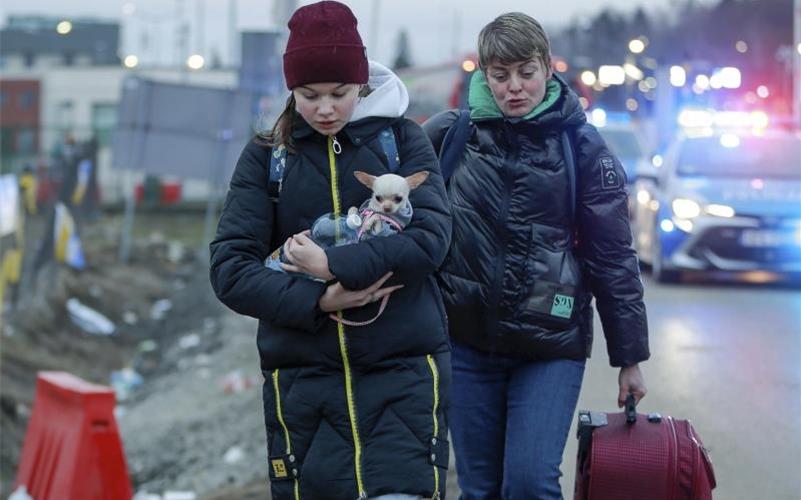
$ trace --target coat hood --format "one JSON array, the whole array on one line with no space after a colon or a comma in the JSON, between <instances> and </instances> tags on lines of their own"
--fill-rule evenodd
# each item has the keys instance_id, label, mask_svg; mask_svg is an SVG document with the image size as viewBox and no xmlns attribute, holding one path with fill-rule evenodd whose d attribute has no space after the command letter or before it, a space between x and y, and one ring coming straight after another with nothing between
<instances>
[{"instance_id":1,"label":"coat hood","mask_svg":"<svg viewBox=\"0 0 801 500\"><path fill-rule=\"evenodd\" d=\"M409 106L409 95L405 86L397 75L388 68L374 61L369 61L369 74L368 85L372 90L369 95L360 99L349 122L353 122L370 117L376 117L397 118L403 115Z\"/></svg>"}]
</instances>

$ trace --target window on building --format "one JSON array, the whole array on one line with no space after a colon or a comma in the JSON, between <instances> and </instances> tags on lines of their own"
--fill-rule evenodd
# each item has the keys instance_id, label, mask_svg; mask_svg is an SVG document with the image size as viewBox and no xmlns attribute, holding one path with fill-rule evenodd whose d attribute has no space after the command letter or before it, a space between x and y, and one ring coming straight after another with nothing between
<instances>
[{"instance_id":1,"label":"window on building","mask_svg":"<svg viewBox=\"0 0 801 500\"><path fill-rule=\"evenodd\" d=\"M30 52L25 52L23 55L23 60L24 66L29 68L34 66L36 58L34 53Z\"/></svg>"},{"instance_id":2,"label":"window on building","mask_svg":"<svg viewBox=\"0 0 801 500\"><path fill-rule=\"evenodd\" d=\"M92 107L92 129L97 138L99 146L110 146L112 133L116 125L117 119L117 105L108 103L94 103Z\"/></svg>"},{"instance_id":3,"label":"window on building","mask_svg":"<svg viewBox=\"0 0 801 500\"><path fill-rule=\"evenodd\" d=\"M19 93L19 110L30 110L35 106L36 102L36 92L31 90L24 90Z\"/></svg>"},{"instance_id":4,"label":"window on building","mask_svg":"<svg viewBox=\"0 0 801 500\"><path fill-rule=\"evenodd\" d=\"M64 130L71 130L74 126L74 102L70 100L66 100L59 103L57 110L56 120L57 126Z\"/></svg>"},{"instance_id":5,"label":"window on building","mask_svg":"<svg viewBox=\"0 0 801 500\"><path fill-rule=\"evenodd\" d=\"M15 144L14 143L14 129L11 127L2 127L0 130L0 157L5 158L13 157ZM1 168L0 167L0 171L4 171L5 166Z\"/></svg>"},{"instance_id":6,"label":"window on building","mask_svg":"<svg viewBox=\"0 0 801 500\"><path fill-rule=\"evenodd\" d=\"M22 155L26 155L35 153L35 143L36 145L35 136L35 129L25 128L17 130L16 135L16 153Z\"/></svg>"}]
</instances>

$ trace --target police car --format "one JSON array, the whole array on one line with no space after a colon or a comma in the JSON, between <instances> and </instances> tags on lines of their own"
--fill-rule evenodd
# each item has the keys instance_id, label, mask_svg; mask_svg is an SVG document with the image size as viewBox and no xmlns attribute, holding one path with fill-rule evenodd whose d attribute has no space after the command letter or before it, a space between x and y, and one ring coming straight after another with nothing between
<instances>
[{"instance_id":1,"label":"police car","mask_svg":"<svg viewBox=\"0 0 801 500\"><path fill-rule=\"evenodd\" d=\"M647 152L646 140L638 125L633 123L628 114L607 112L601 108L596 108L587 113L588 121L595 126L609 148L621 162L629 182L633 181L636 177L637 173L643 170L643 165L650 162Z\"/></svg>"},{"instance_id":2,"label":"police car","mask_svg":"<svg viewBox=\"0 0 801 500\"><path fill-rule=\"evenodd\" d=\"M787 278L797 283L801 274L801 133L797 131L776 131L766 128L767 117L762 113L716 113L689 111L680 115L680 122L687 127L667 151L660 167L648 172L640 172L631 194L637 198L633 204L632 223L635 246L642 262L651 266L654 279L663 282L675 282L681 279L684 271L695 271L749 280L760 281Z\"/></svg>"}]
</instances>

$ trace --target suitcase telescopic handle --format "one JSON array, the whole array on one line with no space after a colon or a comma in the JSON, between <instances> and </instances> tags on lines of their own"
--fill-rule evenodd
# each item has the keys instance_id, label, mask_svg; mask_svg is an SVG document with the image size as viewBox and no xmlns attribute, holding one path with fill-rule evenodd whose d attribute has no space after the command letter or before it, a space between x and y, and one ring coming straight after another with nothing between
<instances>
[{"instance_id":1,"label":"suitcase telescopic handle","mask_svg":"<svg viewBox=\"0 0 801 500\"><path fill-rule=\"evenodd\" d=\"M626 398L625 403L625 407L626 421L628 424L632 424L636 422L637 418L636 409L636 400L633 394L630 393Z\"/></svg>"}]
</instances>

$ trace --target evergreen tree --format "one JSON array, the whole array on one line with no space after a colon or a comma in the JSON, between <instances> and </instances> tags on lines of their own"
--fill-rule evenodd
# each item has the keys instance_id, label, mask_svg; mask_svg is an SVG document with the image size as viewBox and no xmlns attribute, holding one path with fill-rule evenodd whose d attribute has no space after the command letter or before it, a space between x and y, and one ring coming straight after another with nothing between
<instances>
[{"instance_id":1,"label":"evergreen tree","mask_svg":"<svg viewBox=\"0 0 801 500\"><path fill-rule=\"evenodd\" d=\"M398 35L396 49L396 55L394 60L393 69L398 70L412 66L408 34L407 29L402 29Z\"/></svg>"}]
</instances>

